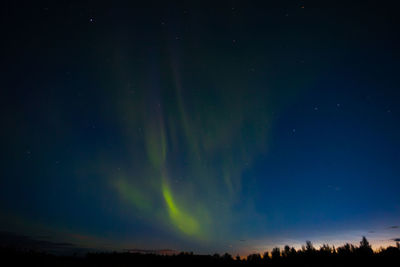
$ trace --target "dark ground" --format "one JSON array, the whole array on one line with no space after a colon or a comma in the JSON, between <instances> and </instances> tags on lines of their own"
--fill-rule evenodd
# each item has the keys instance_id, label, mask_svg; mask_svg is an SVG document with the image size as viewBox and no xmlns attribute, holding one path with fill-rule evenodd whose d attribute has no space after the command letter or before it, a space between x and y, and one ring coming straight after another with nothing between
<instances>
[{"instance_id":1,"label":"dark ground","mask_svg":"<svg viewBox=\"0 0 400 267\"><path fill-rule=\"evenodd\" d=\"M1 261L7 263L7 266L145 266L154 265L161 266L165 265L176 266L205 266L209 265L232 266L252 266L256 265L273 266L399 266L400 260L400 245L398 242L396 247L391 247L383 248L378 251L373 251L370 246L367 240L363 239L358 247L349 244L336 248L325 245L318 249L314 248L311 242L307 242L306 246L299 250L287 246L282 250L275 248L271 252L267 252L263 255L257 254L251 254L246 259L234 258L230 254L218 255L196 255L192 253L183 253L167 256L151 254L127 253L88 253L83 256L59 256L37 251L3 247L0 251Z\"/></svg>"}]
</instances>

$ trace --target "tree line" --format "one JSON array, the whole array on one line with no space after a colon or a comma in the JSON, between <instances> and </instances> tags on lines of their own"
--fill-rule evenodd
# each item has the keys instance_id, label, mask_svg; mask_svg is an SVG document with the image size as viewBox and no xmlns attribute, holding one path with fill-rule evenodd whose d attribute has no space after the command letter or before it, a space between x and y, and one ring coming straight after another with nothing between
<instances>
[{"instance_id":1,"label":"tree line","mask_svg":"<svg viewBox=\"0 0 400 267\"><path fill-rule=\"evenodd\" d=\"M301 249L296 249L287 245L282 248L276 247L269 252L261 254L250 254L246 258L234 257L227 253L221 255L217 254L211 255L197 255L191 252L184 252L174 255L159 255L153 254L131 253L126 252L122 253L88 253L83 256L57 256L43 252L20 250L13 248L6 248L4 247L0 249L0 262L7 262L7 266L72 266L76 267L83 266L147 266L151 265L170 266L205 266L209 265L230 266L238 265L253 266L388 266L392 266L400 263L400 244L398 241L395 246L391 246L374 251L366 238L364 236L359 245L346 244L337 248L325 244L316 249L309 240Z\"/></svg>"}]
</instances>

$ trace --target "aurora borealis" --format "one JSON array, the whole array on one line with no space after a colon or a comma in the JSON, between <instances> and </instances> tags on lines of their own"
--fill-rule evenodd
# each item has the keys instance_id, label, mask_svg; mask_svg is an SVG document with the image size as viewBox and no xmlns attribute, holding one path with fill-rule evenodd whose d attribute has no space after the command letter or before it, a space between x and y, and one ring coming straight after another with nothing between
<instances>
[{"instance_id":1,"label":"aurora borealis","mask_svg":"<svg viewBox=\"0 0 400 267\"><path fill-rule=\"evenodd\" d=\"M308 7L305 2L287 3L240 1L222 1L218 3L155 3L112 6L89 1L84 3L55 3L21 7L14 3L6 4L1 16L3 25L10 25L4 34L1 94L1 126L0 230L58 241L70 242L78 246L103 249L173 249L178 251L248 253L286 244L298 245L306 240L331 243L356 242L364 235L376 246L388 244L400 236L400 198L397 191L400 186L400 115L398 18L390 7L378 8L367 5L342 7Z\"/></svg>"}]
</instances>

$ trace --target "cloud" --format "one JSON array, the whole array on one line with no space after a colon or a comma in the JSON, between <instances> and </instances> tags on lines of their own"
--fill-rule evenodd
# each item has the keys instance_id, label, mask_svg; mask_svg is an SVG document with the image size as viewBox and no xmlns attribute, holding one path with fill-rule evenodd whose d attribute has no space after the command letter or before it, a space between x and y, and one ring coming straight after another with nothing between
<instances>
[{"instance_id":1,"label":"cloud","mask_svg":"<svg viewBox=\"0 0 400 267\"><path fill-rule=\"evenodd\" d=\"M396 238L392 239L392 240L396 242L400 242L400 238Z\"/></svg>"},{"instance_id":2,"label":"cloud","mask_svg":"<svg viewBox=\"0 0 400 267\"><path fill-rule=\"evenodd\" d=\"M400 227L397 225L388 227L390 229L397 229Z\"/></svg>"},{"instance_id":3,"label":"cloud","mask_svg":"<svg viewBox=\"0 0 400 267\"><path fill-rule=\"evenodd\" d=\"M46 240L36 239L28 236L16 234L11 232L0 232L0 246L11 247L18 249L26 249L56 253L63 253L70 252L80 250L81 248L76 247L74 244L62 242L54 242Z\"/></svg>"},{"instance_id":4,"label":"cloud","mask_svg":"<svg viewBox=\"0 0 400 267\"><path fill-rule=\"evenodd\" d=\"M179 251L174 250L170 249L164 249L154 250L136 249L127 249L126 251L130 253L148 254L165 255L174 255L179 254Z\"/></svg>"}]
</instances>

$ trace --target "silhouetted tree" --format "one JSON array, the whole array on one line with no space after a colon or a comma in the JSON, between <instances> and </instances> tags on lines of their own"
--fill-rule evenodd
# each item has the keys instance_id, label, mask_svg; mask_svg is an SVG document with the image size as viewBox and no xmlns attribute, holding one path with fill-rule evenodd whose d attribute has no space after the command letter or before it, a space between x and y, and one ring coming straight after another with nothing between
<instances>
[{"instance_id":1,"label":"silhouetted tree","mask_svg":"<svg viewBox=\"0 0 400 267\"><path fill-rule=\"evenodd\" d=\"M372 255L373 253L373 251L370 244L366 238L367 237L363 236L361 241L360 242L360 247L358 248L358 252L363 255L365 256L368 255Z\"/></svg>"},{"instance_id":2,"label":"silhouetted tree","mask_svg":"<svg viewBox=\"0 0 400 267\"><path fill-rule=\"evenodd\" d=\"M232 256L228 253L225 253L222 257L223 260L227 262L229 262L233 260Z\"/></svg>"},{"instance_id":3,"label":"silhouetted tree","mask_svg":"<svg viewBox=\"0 0 400 267\"><path fill-rule=\"evenodd\" d=\"M290 253L290 248L287 244L286 246L285 244L284 249L282 252L282 256L286 258L289 257Z\"/></svg>"},{"instance_id":4,"label":"silhouetted tree","mask_svg":"<svg viewBox=\"0 0 400 267\"><path fill-rule=\"evenodd\" d=\"M265 253L264 251L263 257L262 257L264 262L267 262L271 260L269 259L271 259L268 251L266 251Z\"/></svg>"},{"instance_id":5,"label":"silhouetted tree","mask_svg":"<svg viewBox=\"0 0 400 267\"><path fill-rule=\"evenodd\" d=\"M276 260L280 259L281 254L280 249L279 247L275 247L275 249L274 247L271 253L271 256L272 260Z\"/></svg>"},{"instance_id":6,"label":"silhouetted tree","mask_svg":"<svg viewBox=\"0 0 400 267\"><path fill-rule=\"evenodd\" d=\"M323 244L320 248L319 250L319 254L323 256L328 256L332 254L333 249L327 244Z\"/></svg>"},{"instance_id":7,"label":"silhouetted tree","mask_svg":"<svg viewBox=\"0 0 400 267\"><path fill-rule=\"evenodd\" d=\"M344 244L346 245L337 248L337 253L342 256L348 256L354 253L355 249L356 248L352 245L348 243Z\"/></svg>"},{"instance_id":8,"label":"silhouetted tree","mask_svg":"<svg viewBox=\"0 0 400 267\"><path fill-rule=\"evenodd\" d=\"M315 249L311 241L306 241L306 251L311 252L315 251Z\"/></svg>"},{"instance_id":9,"label":"silhouetted tree","mask_svg":"<svg viewBox=\"0 0 400 267\"><path fill-rule=\"evenodd\" d=\"M248 255L247 260L248 262L253 263L261 263L261 255L257 253L252 254Z\"/></svg>"}]
</instances>

